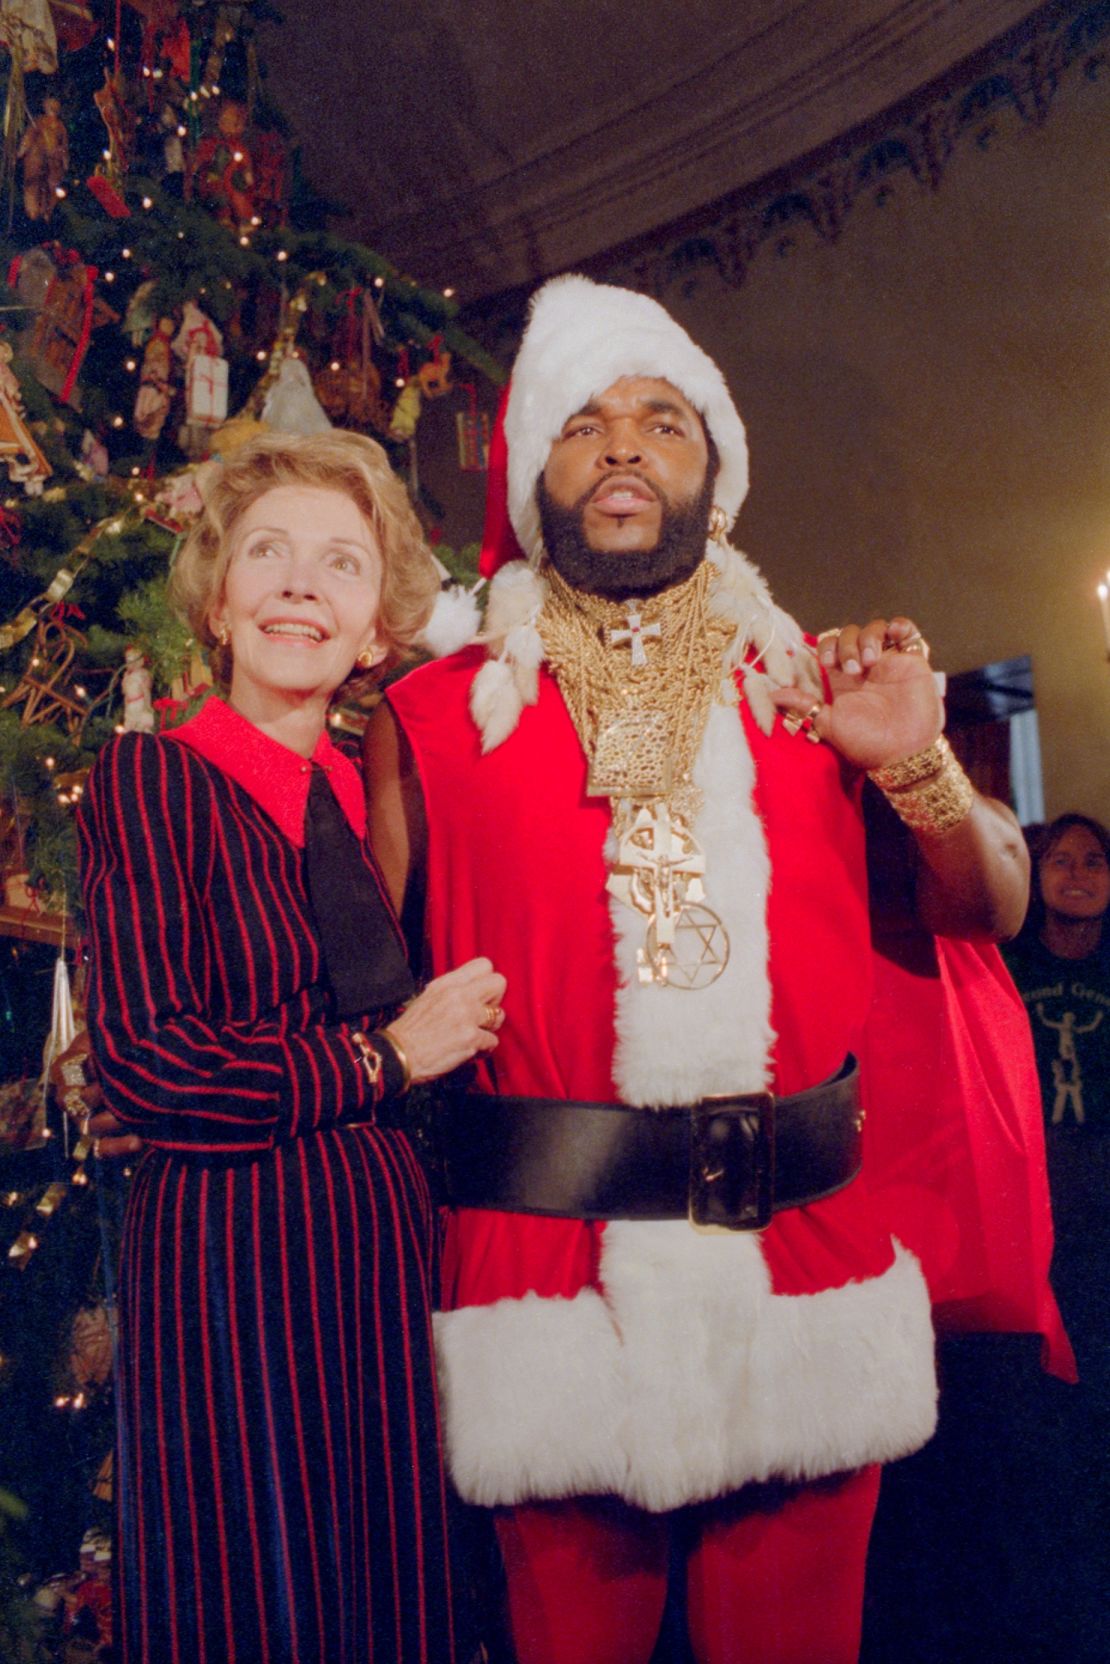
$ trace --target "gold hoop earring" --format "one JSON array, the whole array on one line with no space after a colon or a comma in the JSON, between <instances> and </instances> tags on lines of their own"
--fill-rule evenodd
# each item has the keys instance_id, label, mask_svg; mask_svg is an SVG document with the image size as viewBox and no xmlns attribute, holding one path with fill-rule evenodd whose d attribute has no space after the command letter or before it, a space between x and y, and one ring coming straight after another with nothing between
<instances>
[{"instance_id":1,"label":"gold hoop earring","mask_svg":"<svg viewBox=\"0 0 1110 1664\"><path fill-rule=\"evenodd\" d=\"M708 535L710 540L721 545L726 544L729 527L728 516L720 506L714 504L711 509L708 524Z\"/></svg>"}]
</instances>

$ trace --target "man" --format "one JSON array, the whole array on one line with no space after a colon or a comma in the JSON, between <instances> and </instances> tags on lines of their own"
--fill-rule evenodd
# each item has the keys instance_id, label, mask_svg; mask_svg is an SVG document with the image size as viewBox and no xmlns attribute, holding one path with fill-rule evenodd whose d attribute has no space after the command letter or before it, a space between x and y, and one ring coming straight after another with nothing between
<instances>
[{"instance_id":1,"label":"man","mask_svg":"<svg viewBox=\"0 0 1110 1664\"><path fill-rule=\"evenodd\" d=\"M505 565L492 588L484 643L400 681L370 726L366 750L374 845L399 898L411 867L427 862L426 922L433 969L486 953L509 978L497 1061L445 1130L454 1200L438 1346L452 1476L465 1499L496 1508L515 1649L522 1664L647 1664L659 1631L674 1528L682 1532L690 1638L699 1661L848 1664L858 1650L864 1564L880 1466L928 1439L936 1412L928 1297L919 1267L878 1220L858 1165L860 1114L852 1065L867 1018L870 946L858 782L870 770L918 841L918 915L933 932L1000 938L1019 928L1028 886L1023 842L1008 810L977 795L940 739L942 706L919 632L904 618L827 633L815 653L726 538L748 487L744 429L717 367L651 299L575 277L550 282L535 299L506 408L508 519L528 562Z\"/></svg>"}]
</instances>

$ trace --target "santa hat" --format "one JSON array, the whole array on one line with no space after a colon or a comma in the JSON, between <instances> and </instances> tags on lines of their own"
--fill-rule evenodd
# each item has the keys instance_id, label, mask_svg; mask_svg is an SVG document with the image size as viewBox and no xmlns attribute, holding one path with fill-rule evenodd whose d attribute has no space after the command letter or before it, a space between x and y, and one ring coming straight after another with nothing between
<instances>
[{"instance_id":1,"label":"santa hat","mask_svg":"<svg viewBox=\"0 0 1110 1664\"><path fill-rule=\"evenodd\" d=\"M797 625L773 603L759 572L725 540L748 489L748 458L744 427L718 367L657 302L646 296L572 275L551 280L537 292L491 443L485 532L480 567L484 577L494 578L482 633L489 657L472 682L470 708L488 752L514 731L524 707L535 702L544 650L538 626L547 588L541 572L542 538L535 489L552 447L568 418L624 376L645 376L667 380L698 410L717 449L720 464L712 495L725 521L706 546L713 572L710 609L737 627L721 664L726 672L744 665L745 693L759 726L768 732L776 715L767 686L805 685L819 697L820 679Z\"/></svg>"},{"instance_id":2,"label":"santa hat","mask_svg":"<svg viewBox=\"0 0 1110 1664\"><path fill-rule=\"evenodd\" d=\"M504 410L504 440L507 446L507 518L523 552L532 562L538 558L541 538L535 486L566 420L622 377L646 376L668 380L701 415L721 459L713 497L730 528L748 490L748 456L744 428L719 368L658 302L645 295L571 275L550 280L534 297ZM484 569L496 564L489 538ZM496 450L491 459L491 496L494 488Z\"/></svg>"}]
</instances>

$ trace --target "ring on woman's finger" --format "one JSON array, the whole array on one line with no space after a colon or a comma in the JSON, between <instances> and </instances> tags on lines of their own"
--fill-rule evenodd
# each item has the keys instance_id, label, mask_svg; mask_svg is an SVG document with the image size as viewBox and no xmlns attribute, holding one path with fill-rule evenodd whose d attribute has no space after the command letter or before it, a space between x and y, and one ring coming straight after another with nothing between
<instances>
[{"instance_id":1,"label":"ring on woman's finger","mask_svg":"<svg viewBox=\"0 0 1110 1664\"><path fill-rule=\"evenodd\" d=\"M504 1013L502 1008L495 1004L485 1004L483 1019L479 1026L489 1031L493 1032L499 1029L504 1020Z\"/></svg>"}]
</instances>

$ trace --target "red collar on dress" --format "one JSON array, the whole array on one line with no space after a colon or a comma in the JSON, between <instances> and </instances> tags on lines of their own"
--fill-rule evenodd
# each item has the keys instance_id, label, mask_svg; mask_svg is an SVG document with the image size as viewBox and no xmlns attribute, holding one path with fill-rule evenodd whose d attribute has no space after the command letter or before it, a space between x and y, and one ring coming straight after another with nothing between
<instances>
[{"instance_id":1,"label":"red collar on dress","mask_svg":"<svg viewBox=\"0 0 1110 1664\"><path fill-rule=\"evenodd\" d=\"M312 763L328 769L330 784L350 826L360 840L366 835L366 809L361 775L352 762L334 746L325 730L309 761L266 734L232 708L220 697L209 697L197 714L179 727L167 731L166 737L181 741L221 769L254 798L296 847L304 846L304 824Z\"/></svg>"}]
</instances>

